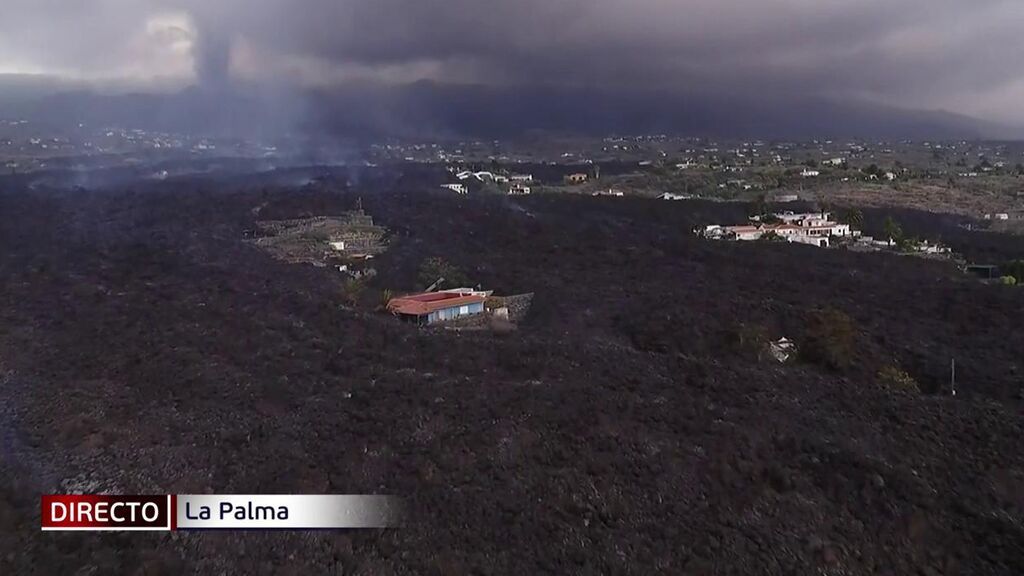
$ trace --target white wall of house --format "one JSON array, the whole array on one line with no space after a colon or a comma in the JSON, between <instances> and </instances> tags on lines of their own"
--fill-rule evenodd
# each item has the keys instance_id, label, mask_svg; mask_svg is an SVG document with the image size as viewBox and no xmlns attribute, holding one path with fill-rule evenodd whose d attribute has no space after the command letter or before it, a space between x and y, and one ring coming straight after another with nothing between
<instances>
[{"instance_id":1,"label":"white wall of house","mask_svg":"<svg viewBox=\"0 0 1024 576\"><path fill-rule=\"evenodd\" d=\"M818 247L829 247L829 237L816 237L804 235L795 235L787 239L791 242L794 243L806 244Z\"/></svg>"}]
</instances>

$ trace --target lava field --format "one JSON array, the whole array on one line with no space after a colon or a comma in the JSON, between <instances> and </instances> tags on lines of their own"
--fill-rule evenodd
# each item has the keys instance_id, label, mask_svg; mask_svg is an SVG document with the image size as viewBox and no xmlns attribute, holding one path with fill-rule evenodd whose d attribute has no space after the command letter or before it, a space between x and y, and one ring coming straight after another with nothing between
<instances>
[{"instance_id":1,"label":"lava field","mask_svg":"<svg viewBox=\"0 0 1024 576\"><path fill-rule=\"evenodd\" d=\"M4 574L1007 574L1024 574L1024 288L982 284L946 262L765 243L734 244L703 241L692 235L693 226L746 217L745 205L549 195L516 198L454 196L408 176L294 188L254 183L174 180L109 191L0 191L0 572ZM136 494L369 493L402 495L410 511L403 528L378 531L110 533L40 533L39 494L77 491ZM356 306L347 305L345 278L335 269L280 262L244 240L258 218L278 219L340 214L359 203L388 232L388 251L373 261L378 272ZM536 294L528 318L513 332L419 329L377 311L381 293L415 291L421 262L441 256L489 291ZM850 319L848 359L839 367L798 359L782 365L744 348L742 334L806 343L813 320L826 310ZM957 217L903 211L895 213L908 233L939 237L975 261L1007 259L1024 255L1021 238L965 230ZM892 366L913 377L921 391L893 388L878 377ZM957 396L949 395L949 365L957 360ZM869 229L891 212L864 210Z\"/></svg>"}]
</instances>

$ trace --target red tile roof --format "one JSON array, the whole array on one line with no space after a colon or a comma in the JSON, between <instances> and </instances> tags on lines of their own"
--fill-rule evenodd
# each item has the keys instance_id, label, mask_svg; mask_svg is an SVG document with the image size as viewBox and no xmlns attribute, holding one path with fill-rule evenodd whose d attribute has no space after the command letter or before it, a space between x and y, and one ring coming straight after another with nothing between
<instances>
[{"instance_id":1,"label":"red tile roof","mask_svg":"<svg viewBox=\"0 0 1024 576\"><path fill-rule=\"evenodd\" d=\"M423 316L439 310L485 302L486 296L453 292L433 292L429 293L416 294L394 298L388 302L388 310L396 314Z\"/></svg>"}]
</instances>

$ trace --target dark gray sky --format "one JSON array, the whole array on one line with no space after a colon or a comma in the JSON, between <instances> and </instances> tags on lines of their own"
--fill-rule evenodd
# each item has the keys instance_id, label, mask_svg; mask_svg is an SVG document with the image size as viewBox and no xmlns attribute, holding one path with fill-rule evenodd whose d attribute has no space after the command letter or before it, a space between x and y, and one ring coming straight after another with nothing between
<instances>
[{"instance_id":1,"label":"dark gray sky","mask_svg":"<svg viewBox=\"0 0 1024 576\"><path fill-rule=\"evenodd\" d=\"M5 0L0 19L0 73L35 73L79 80L157 87L222 82L235 78L308 85L325 85L366 80L405 82L423 79L492 84L551 84L627 88L632 86L718 92L857 98L914 108L944 109L998 121L1024 121L1024 0Z\"/></svg>"}]
</instances>

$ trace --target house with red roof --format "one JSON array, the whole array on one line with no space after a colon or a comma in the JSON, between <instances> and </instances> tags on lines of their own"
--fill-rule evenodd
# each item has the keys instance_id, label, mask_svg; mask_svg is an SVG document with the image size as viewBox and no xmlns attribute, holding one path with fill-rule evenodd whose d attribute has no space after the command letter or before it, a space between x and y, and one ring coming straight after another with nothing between
<instances>
[{"instance_id":1,"label":"house with red roof","mask_svg":"<svg viewBox=\"0 0 1024 576\"><path fill-rule=\"evenodd\" d=\"M485 309L485 304L489 293L465 289L449 290L408 295L391 299L388 304L388 311L408 321L420 324L434 324L483 313Z\"/></svg>"}]
</instances>

